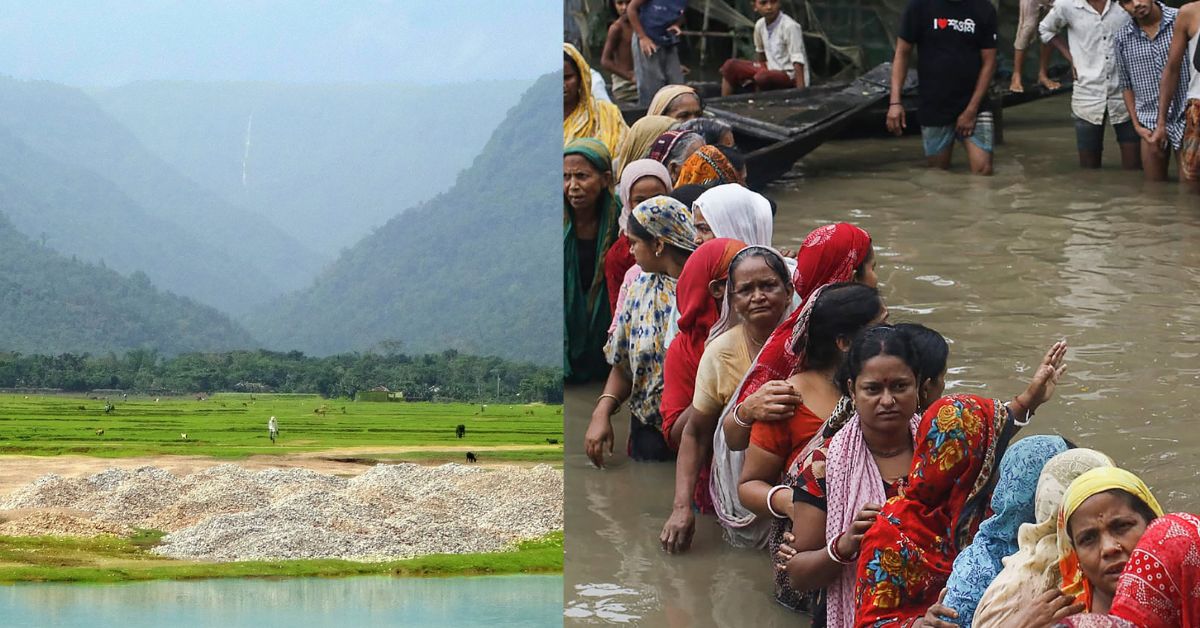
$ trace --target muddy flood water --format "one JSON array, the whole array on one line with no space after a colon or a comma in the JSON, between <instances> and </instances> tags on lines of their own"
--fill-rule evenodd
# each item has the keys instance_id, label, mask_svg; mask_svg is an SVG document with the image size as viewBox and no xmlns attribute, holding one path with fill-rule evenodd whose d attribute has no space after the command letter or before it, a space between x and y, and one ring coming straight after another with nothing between
<instances>
[{"instance_id":1,"label":"muddy flood water","mask_svg":"<svg viewBox=\"0 0 1200 628\"><path fill-rule=\"evenodd\" d=\"M824 145L765 192L779 203L775 244L794 248L812 228L829 222L850 221L870 231L879 257L880 289L895 322L916 321L941 331L952 342L946 392L990 394L1007 399L1023 390L1025 377L1054 339L1067 338L1069 368L1055 397L1020 435L1056 433L1111 455L1120 465L1142 475L1168 511L1200 509L1200 428L1196 418L1200 357L1200 196L1184 194L1177 184L1145 184L1140 172L1122 172L1112 132L1107 135L1104 170L1078 171L1068 97L1056 97L1005 111L1005 143L998 147L994 178L967 176L963 148L956 148L955 170L948 173L923 168L919 138L857 140ZM668 556L657 540L672 503L674 464L631 463L623 454L628 415L615 416L618 454L606 471L593 468L582 452L583 434L600 386L568 388L566 403L566 563L564 589L566 625L623 624L653 626L802 626L808 622L772 602L770 566L764 552L729 549L712 517L698 516L694 548L683 556Z\"/></svg>"}]
</instances>

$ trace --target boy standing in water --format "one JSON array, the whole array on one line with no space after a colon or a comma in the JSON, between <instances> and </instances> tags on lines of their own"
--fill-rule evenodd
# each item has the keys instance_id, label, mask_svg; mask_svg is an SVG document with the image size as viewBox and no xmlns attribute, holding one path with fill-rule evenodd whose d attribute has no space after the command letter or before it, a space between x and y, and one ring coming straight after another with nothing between
<instances>
[{"instance_id":1,"label":"boy standing in water","mask_svg":"<svg viewBox=\"0 0 1200 628\"><path fill-rule=\"evenodd\" d=\"M992 175L994 126L993 116L986 98L996 65L996 10L989 0L910 0L902 16L892 68L891 93L887 117L887 129L894 134L901 135L906 124L902 92L913 47L919 48L918 77L920 102L919 117L925 154L930 166L948 169L955 140L964 143L972 174Z\"/></svg>"},{"instance_id":2,"label":"boy standing in water","mask_svg":"<svg viewBox=\"0 0 1200 628\"><path fill-rule=\"evenodd\" d=\"M634 35L634 31L627 14L630 0L612 0L610 4L619 18L610 25L601 58L601 66L612 74L612 98L618 102L636 102L638 96L631 45Z\"/></svg>"},{"instance_id":3,"label":"boy standing in water","mask_svg":"<svg viewBox=\"0 0 1200 628\"><path fill-rule=\"evenodd\" d=\"M1119 4L1133 19L1117 35L1115 51L1125 106L1131 112L1134 129L1141 138L1140 149L1145 178L1152 181L1166 181L1171 148L1180 148L1184 132L1185 94L1190 73L1186 72L1180 74L1165 126L1168 144L1165 148L1152 140L1154 130L1158 128L1159 82L1164 73L1178 11L1154 0L1120 0Z\"/></svg>"},{"instance_id":4,"label":"boy standing in water","mask_svg":"<svg viewBox=\"0 0 1200 628\"><path fill-rule=\"evenodd\" d=\"M688 0L630 0L626 14L636 34L632 41L633 64L638 93L638 105L647 107L658 90L669 84L684 84L684 78L678 50L680 26Z\"/></svg>"},{"instance_id":5,"label":"boy standing in water","mask_svg":"<svg viewBox=\"0 0 1200 628\"><path fill-rule=\"evenodd\" d=\"M731 95L737 88L753 86L755 91L791 88L803 88L809 84L809 73L801 26L792 18L781 11L780 0L754 0L754 10L761 16L754 26L754 41L756 53L756 61L733 59L726 61L721 68L723 96Z\"/></svg>"}]
</instances>

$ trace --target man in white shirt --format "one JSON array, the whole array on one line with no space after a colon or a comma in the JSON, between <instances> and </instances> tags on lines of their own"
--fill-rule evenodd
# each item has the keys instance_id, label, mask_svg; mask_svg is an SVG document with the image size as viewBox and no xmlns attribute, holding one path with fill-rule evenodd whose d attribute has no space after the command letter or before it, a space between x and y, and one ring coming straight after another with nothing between
<instances>
[{"instance_id":1,"label":"man in white shirt","mask_svg":"<svg viewBox=\"0 0 1200 628\"><path fill-rule=\"evenodd\" d=\"M1121 153L1122 168L1141 169L1139 137L1134 128L1123 98L1114 49L1117 34L1131 21L1129 15L1112 0L1058 0L1039 26L1039 33L1043 42L1061 46L1061 40L1055 40L1055 35L1065 27L1068 31L1069 49L1076 76L1072 92L1072 111L1075 122L1080 167L1099 168L1101 164L1104 129L1107 123L1113 125Z\"/></svg>"},{"instance_id":2,"label":"man in white shirt","mask_svg":"<svg viewBox=\"0 0 1200 628\"><path fill-rule=\"evenodd\" d=\"M729 59L721 68L722 82L722 95L730 95L740 88L752 88L756 91L790 88L802 88L809 85L809 72L802 29L798 22L781 11L780 0L754 0L754 9L761 17L755 24L753 37L756 51L756 60Z\"/></svg>"}]
</instances>

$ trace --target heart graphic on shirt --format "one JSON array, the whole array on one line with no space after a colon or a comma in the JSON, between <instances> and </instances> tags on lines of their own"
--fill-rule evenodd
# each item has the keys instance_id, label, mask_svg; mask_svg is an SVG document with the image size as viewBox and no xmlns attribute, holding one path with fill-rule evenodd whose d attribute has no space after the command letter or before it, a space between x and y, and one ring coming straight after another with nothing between
<instances>
[{"instance_id":1,"label":"heart graphic on shirt","mask_svg":"<svg viewBox=\"0 0 1200 628\"><path fill-rule=\"evenodd\" d=\"M935 20L937 29L944 29L948 28L949 20L945 18L939 18Z\"/></svg>"}]
</instances>

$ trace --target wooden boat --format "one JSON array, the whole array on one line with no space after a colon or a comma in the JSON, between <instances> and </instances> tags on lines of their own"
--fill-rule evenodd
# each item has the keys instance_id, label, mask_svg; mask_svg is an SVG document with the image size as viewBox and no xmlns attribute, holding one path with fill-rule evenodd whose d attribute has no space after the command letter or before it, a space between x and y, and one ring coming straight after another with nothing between
<instances>
[{"instance_id":1,"label":"wooden boat","mask_svg":"<svg viewBox=\"0 0 1200 628\"><path fill-rule=\"evenodd\" d=\"M738 149L746 156L749 188L759 189L789 171L794 163L828 140L838 136L854 118L886 98L889 92L890 63L880 65L848 84L823 86L802 90L782 90L757 94L744 94L712 99L705 101L705 113L731 124ZM642 116L644 110L624 108L625 117L631 123Z\"/></svg>"},{"instance_id":2,"label":"wooden boat","mask_svg":"<svg viewBox=\"0 0 1200 628\"><path fill-rule=\"evenodd\" d=\"M789 171L796 162L828 140L861 137L877 137L886 134L887 99L890 94L891 63L882 63L851 82L819 85L803 89L788 89L704 99L705 113L732 125L736 145L746 156L749 187L759 189ZM1000 102L996 121L999 141L1003 109L1070 91L1071 83L1068 79L1059 90L1048 90L1038 85L1029 85L1022 94L992 89L993 102ZM906 109L907 133L917 133L920 129L916 114L918 106L916 70L910 70L904 84L903 101ZM621 111L630 125L645 114L645 109L634 106L624 106Z\"/></svg>"}]
</instances>

